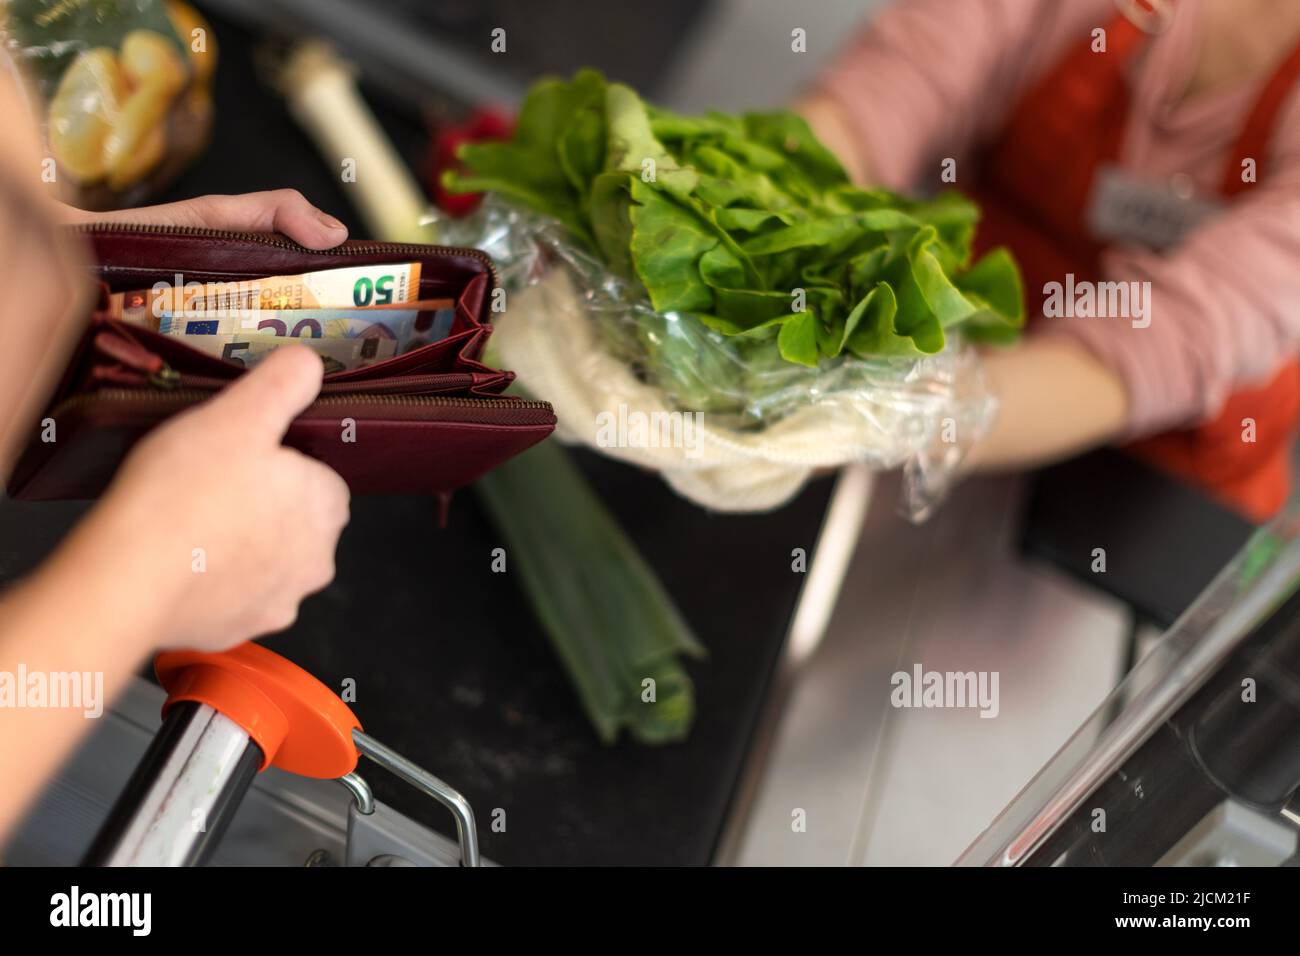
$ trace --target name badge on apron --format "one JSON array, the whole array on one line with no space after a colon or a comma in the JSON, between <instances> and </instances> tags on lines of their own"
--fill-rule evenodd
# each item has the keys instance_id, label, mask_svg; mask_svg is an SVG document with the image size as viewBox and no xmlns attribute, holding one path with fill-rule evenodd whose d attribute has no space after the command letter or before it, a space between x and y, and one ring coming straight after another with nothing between
<instances>
[{"instance_id":1,"label":"name badge on apron","mask_svg":"<svg viewBox=\"0 0 1300 956\"><path fill-rule=\"evenodd\" d=\"M1224 207L1221 201L1196 195L1187 176L1175 176L1165 182L1139 178L1113 165L1098 169L1088 209L1088 225L1095 238L1106 243L1121 242L1138 244L1161 252L1176 246L1199 225Z\"/></svg>"}]
</instances>

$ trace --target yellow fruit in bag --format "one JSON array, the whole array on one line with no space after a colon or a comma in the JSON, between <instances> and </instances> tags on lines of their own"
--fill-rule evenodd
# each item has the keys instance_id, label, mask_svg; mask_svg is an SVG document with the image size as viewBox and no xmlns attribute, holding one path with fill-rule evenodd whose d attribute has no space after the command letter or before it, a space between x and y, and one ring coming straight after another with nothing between
<instances>
[{"instance_id":1,"label":"yellow fruit in bag","mask_svg":"<svg viewBox=\"0 0 1300 956\"><path fill-rule=\"evenodd\" d=\"M153 162L144 163L144 152L153 134L163 135L163 123L173 100L173 90L159 82L150 82L135 89L124 102L111 128L103 141L103 161L112 181L110 185L117 189L134 181L128 174L131 169L148 170L162 153L153 156Z\"/></svg>"},{"instance_id":2,"label":"yellow fruit in bag","mask_svg":"<svg viewBox=\"0 0 1300 956\"><path fill-rule=\"evenodd\" d=\"M111 49L100 47L80 53L64 73L49 107L48 117L49 143L54 157L66 172L81 182L91 182L103 177L107 167L103 145L118 118L128 88L117 58Z\"/></svg>"},{"instance_id":3,"label":"yellow fruit in bag","mask_svg":"<svg viewBox=\"0 0 1300 956\"><path fill-rule=\"evenodd\" d=\"M123 154L108 170L108 186L114 190L120 190L138 181L162 159L166 151L167 141L164 126L158 125L149 130L133 151Z\"/></svg>"},{"instance_id":4,"label":"yellow fruit in bag","mask_svg":"<svg viewBox=\"0 0 1300 956\"><path fill-rule=\"evenodd\" d=\"M188 69L175 43L155 31L144 29L136 29L127 34L122 41L120 58L123 71L133 86L155 85L173 93L181 88L188 80Z\"/></svg>"},{"instance_id":5,"label":"yellow fruit in bag","mask_svg":"<svg viewBox=\"0 0 1300 956\"><path fill-rule=\"evenodd\" d=\"M211 85L217 59L216 40L211 28L193 7L179 0L0 0L0 34L8 54L26 71L42 97L48 153L57 161L61 198L83 208L102 209L140 204L150 194L159 191L199 154L208 140L212 119Z\"/></svg>"}]
</instances>

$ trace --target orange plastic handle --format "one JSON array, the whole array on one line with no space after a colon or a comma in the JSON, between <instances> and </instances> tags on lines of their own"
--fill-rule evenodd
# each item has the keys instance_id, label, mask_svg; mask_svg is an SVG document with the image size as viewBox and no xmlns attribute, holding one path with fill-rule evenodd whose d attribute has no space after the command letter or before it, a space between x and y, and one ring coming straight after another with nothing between
<instances>
[{"instance_id":1,"label":"orange plastic handle","mask_svg":"<svg viewBox=\"0 0 1300 956\"><path fill-rule=\"evenodd\" d=\"M325 685L291 661L257 644L245 643L225 652L167 651L155 657L155 673L168 695L163 715L178 701L193 701L211 706L242 727L263 751L262 771L271 765L292 773L313 778L338 778L354 770L359 757L351 732L362 727L349 707Z\"/></svg>"}]
</instances>

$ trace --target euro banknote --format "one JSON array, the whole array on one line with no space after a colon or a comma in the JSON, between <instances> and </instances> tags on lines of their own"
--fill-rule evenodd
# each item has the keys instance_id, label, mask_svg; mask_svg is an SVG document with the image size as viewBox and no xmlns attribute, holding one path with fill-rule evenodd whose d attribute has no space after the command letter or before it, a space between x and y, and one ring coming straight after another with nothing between
<instances>
[{"instance_id":1,"label":"euro banknote","mask_svg":"<svg viewBox=\"0 0 1300 956\"><path fill-rule=\"evenodd\" d=\"M398 306L420 300L421 263L405 263L346 267L292 275L220 281L188 281L183 273L177 273L168 281L160 281L149 289L109 293L108 312L112 317L150 326L165 312L211 311L242 312L257 310L321 308L352 308L372 306Z\"/></svg>"},{"instance_id":2,"label":"euro banknote","mask_svg":"<svg viewBox=\"0 0 1300 956\"><path fill-rule=\"evenodd\" d=\"M320 356L328 373L364 367L398 354L396 340L382 337L322 338L297 339L263 333L243 334L232 333L183 335L178 337L186 345L211 355L251 368L276 349L293 344L304 344Z\"/></svg>"}]
</instances>

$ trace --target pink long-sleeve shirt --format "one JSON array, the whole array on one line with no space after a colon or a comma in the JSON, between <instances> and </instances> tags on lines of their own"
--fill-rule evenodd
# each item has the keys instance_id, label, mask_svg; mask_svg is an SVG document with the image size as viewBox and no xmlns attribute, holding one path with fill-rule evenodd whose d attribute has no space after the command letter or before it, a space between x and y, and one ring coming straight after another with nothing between
<instances>
[{"instance_id":1,"label":"pink long-sleeve shirt","mask_svg":"<svg viewBox=\"0 0 1300 956\"><path fill-rule=\"evenodd\" d=\"M1150 326L1136 329L1128 322L1052 318L1038 323L1043 333L1073 336L1122 377L1129 396L1131 438L1213 418L1232 391L1267 381L1300 346L1300 95L1291 95L1281 110L1260 183L1163 255L1131 246L1111 247L1102 261L1106 281L1150 282ZM1024 91L1095 27L1106 25L1115 14L1114 0L902 0L880 14L841 54L818 85L843 107L863 145L873 173L883 185L902 190L935 186L943 157L958 158L958 166L997 131ZM1171 27L1152 41L1129 75L1133 103L1119 164L1125 171L1149 179L1188 176L1199 194L1216 195L1238 134L1267 77L1179 101L1194 66L1200 35L1200 0L1179 0ZM1044 290L1026 289L1028 308L1042 308Z\"/></svg>"}]
</instances>

